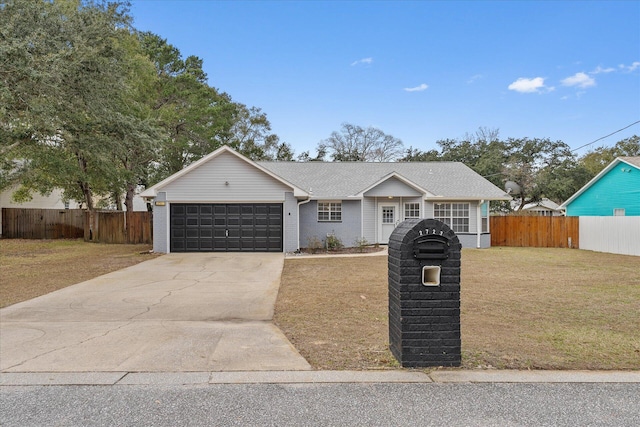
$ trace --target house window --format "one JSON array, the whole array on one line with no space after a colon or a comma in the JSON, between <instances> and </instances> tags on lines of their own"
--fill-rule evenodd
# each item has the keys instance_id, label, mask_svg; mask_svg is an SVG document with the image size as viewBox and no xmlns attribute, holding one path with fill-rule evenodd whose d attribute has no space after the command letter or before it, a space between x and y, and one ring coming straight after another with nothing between
<instances>
[{"instance_id":1,"label":"house window","mask_svg":"<svg viewBox=\"0 0 640 427\"><path fill-rule=\"evenodd\" d=\"M455 232L469 232L469 203L436 203L434 206L434 218L443 222L449 226Z\"/></svg>"},{"instance_id":2,"label":"house window","mask_svg":"<svg viewBox=\"0 0 640 427\"><path fill-rule=\"evenodd\" d=\"M614 211L613 215L616 216L625 216L626 214L626 212L624 208L615 208Z\"/></svg>"},{"instance_id":3,"label":"house window","mask_svg":"<svg viewBox=\"0 0 640 427\"><path fill-rule=\"evenodd\" d=\"M481 205L481 232L484 233L488 233L489 231L489 202L486 202Z\"/></svg>"},{"instance_id":4,"label":"house window","mask_svg":"<svg viewBox=\"0 0 640 427\"><path fill-rule=\"evenodd\" d=\"M330 222L328 221L341 222L341 202L318 202L318 221L321 222Z\"/></svg>"},{"instance_id":5,"label":"house window","mask_svg":"<svg viewBox=\"0 0 640 427\"><path fill-rule=\"evenodd\" d=\"M404 215L406 221L406 219L415 218L420 218L420 203L405 203L404 208Z\"/></svg>"}]
</instances>

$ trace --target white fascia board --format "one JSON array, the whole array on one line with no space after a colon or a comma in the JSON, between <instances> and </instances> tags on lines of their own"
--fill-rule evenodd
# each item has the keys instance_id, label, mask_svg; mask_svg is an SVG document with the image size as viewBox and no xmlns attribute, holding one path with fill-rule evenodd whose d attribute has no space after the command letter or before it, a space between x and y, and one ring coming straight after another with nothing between
<instances>
[{"instance_id":1,"label":"white fascia board","mask_svg":"<svg viewBox=\"0 0 640 427\"><path fill-rule=\"evenodd\" d=\"M638 167L620 158L616 158L599 173L580 189L569 198L560 205L558 209L566 209L568 204L572 202L589 188L603 176L615 167L618 163L623 162L629 165L637 168Z\"/></svg>"},{"instance_id":2,"label":"white fascia board","mask_svg":"<svg viewBox=\"0 0 640 427\"><path fill-rule=\"evenodd\" d=\"M139 194L144 198L153 198L157 195L157 190L163 187L181 177L205 163L225 152L232 154L259 170L276 180L284 184L292 189L295 197L308 197L309 195L306 191L292 184L281 177L266 169L232 149L226 145L224 145L216 150L165 179Z\"/></svg>"}]
</instances>

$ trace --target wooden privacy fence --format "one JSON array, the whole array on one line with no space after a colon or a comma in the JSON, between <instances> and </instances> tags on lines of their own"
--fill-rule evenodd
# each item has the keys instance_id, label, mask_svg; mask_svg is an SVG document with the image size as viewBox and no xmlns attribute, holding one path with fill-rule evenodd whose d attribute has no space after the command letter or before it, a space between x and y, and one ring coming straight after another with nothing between
<instances>
[{"instance_id":1,"label":"wooden privacy fence","mask_svg":"<svg viewBox=\"0 0 640 427\"><path fill-rule=\"evenodd\" d=\"M579 248L579 217L555 217L533 216L496 216L490 218L491 246L538 247L575 248Z\"/></svg>"},{"instance_id":2,"label":"wooden privacy fence","mask_svg":"<svg viewBox=\"0 0 640 427\"><path fill-rule=\"evenodd\" d=\"M85 218L84 237L85 241L93 241L103 243L129 243L133 244L144 243L152 243L152 212L97 211L91 212L85 211Z\"/></svg>"},{"instance_id":3,"label":"wooden privacy fence","mask_svg":"<svg viewBox=\"0 0 640 427\"><path fill-rule=\"evenodd\" d=\"M84 236L85 219L84 210L78 209L34 209L12 208L2 208L2 238L42 239L81 238Z\"/></svg>"},{"instance_id":4,"label":"wooden privacy fence","mask_svg":"<svg viewBox=\"0 0 640 427\"><path fill-rule=\"evenodd\" d=\"M40 209L2 208L2 238L42 239L83 238L87 241L106 243L152 243L152 212L95 211L91 213L80 209Z\"/></svg>"}]
</instances>

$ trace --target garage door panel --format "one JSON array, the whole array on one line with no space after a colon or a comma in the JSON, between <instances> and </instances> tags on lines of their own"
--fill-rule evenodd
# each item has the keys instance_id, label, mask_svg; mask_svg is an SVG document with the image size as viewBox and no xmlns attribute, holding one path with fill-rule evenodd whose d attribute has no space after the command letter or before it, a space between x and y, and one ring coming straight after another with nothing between
<instances>
[{"instance_id":1,"label":"garage door panel","mask_svg":"<svg viewBox=\"0 0 640 427\"><path fill-rule=\"evenodd\" d=\"M272 251L281 252L283 248L282 204L172 204L170 221L171 251Z\"/></svg>"}]
</instances>

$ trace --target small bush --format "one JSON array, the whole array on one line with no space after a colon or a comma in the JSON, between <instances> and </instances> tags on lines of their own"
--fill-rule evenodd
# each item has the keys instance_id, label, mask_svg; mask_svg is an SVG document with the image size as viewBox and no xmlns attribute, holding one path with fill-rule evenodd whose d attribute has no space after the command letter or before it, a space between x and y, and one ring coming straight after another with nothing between
<instances>
[{"instance_id":1,"label":"small bush","mask_svg":"<svg viewBox=\"0 0 640 427\"><path fill-rule=\"evenodd\" d=\"M344 246L339 238L332 234L328 234L326 240L326 244L327 250L331 251L335 251L343 248Z\"/></svg>"},{"instance_id":2,"label":"small bush","mask_svg":"<svg viewBox=\"0 0 640 427\"><path fill-rule=\"evenodd\" d=\"M354 241L354 245L356 248L358 252L362 253L369 244L369 243L363 236L362 238L358 238Z\"/></svg>"}]
</instances>

